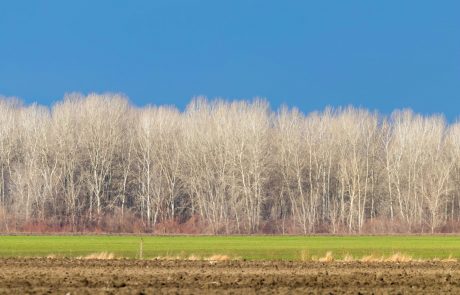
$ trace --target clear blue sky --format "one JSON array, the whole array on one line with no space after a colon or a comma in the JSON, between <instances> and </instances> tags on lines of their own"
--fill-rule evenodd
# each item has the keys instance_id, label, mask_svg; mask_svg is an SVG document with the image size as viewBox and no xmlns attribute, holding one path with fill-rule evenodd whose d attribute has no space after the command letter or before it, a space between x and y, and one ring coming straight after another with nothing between
<instances>
[{"instance_id":1,"label":"clear blue sky","mask_svg":"<svg viewBox=\"0 0 460 295\"><path fill-rule=\"evenodd\" d=\"M328 105L337 106L352 105L375 109L385 114L396 108L409 107L420 113L444 113L451 120L460 116L460 1L253 1L249 0L215 1L172 0L138 1L95 0L51 1L1 0L0 5L0 94L19 97L28 102L49 104L62 98L65 92L122 92L129 96L134 104L173 104L182 108L196 95L233 99L266 97L275 109L282 103L298 107L305 112L321 109Z\"/></svg>"}]
</instances>

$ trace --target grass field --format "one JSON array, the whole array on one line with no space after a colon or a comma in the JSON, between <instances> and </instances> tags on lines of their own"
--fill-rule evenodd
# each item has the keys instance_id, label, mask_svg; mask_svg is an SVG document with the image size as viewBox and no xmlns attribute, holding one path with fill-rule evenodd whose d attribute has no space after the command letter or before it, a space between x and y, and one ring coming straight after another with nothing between
<instances>
[{"instance_id":1,"label":"grass field","mask_svg":"<svg viewBox=\"0 0 460 295\"><path fill-rule=\"evenodd\" d=\"M460 236L313 236L170 236L144 236L142 246L143 258L152 258L160 256L175 256L186 257L193 255L204 257L219 254L251 260L299 260L306 255L313 256L323 256L327 251L331 251L335 257L340 258L347 254L357 257L362 257L368 255L385 256L400 252L416 258L426 259L454 257L460 259ZM134 258L139 256L141 238L136 236L0 236L0 257L30 256L37 257L52 255L68 257L76 257L101 252L110 252L119 257Z\"/></svg>"}]
</instances>

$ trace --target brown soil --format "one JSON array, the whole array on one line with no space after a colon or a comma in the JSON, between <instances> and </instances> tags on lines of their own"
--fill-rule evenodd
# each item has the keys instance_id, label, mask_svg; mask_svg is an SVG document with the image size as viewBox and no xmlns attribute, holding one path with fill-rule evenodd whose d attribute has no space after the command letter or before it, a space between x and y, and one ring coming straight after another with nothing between
<instances>
[{"instance_id":1,"label":"brown soil","mask_svg":"<svg viewBox=\"0 0 460 295\"><path fill-rule=\"evenodd\" d=\"M432 262L390 263L336 262L331 263L309 262L261 262L227 261L218 262L202 261L91 260L30 258L2 258L0 262L0 294L47 294L51 293L66 294L197 294L217 293L222 294L333 294L385 294L430 293L435 294L460 293L460 263Z\"/></svg>"}]
</instances>

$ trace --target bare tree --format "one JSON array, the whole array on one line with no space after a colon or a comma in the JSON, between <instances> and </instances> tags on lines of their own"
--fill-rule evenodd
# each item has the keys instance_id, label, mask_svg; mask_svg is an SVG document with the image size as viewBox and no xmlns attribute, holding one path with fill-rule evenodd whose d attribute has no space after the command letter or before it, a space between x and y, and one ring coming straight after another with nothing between
<instances>
[{"instance_id":1,"label":"bare tree","mask_svg":"<svg viewBox=\"0 0 460 295\"><path fill-rule=\"evenodd\" d=\"M87 160L86 181L90 193L89 208L89 218L91 222L94 218L94 213L96 213L96 221L99 222L102 215L104 206L113 202L114 192L110 191L112 183L110 178L112 169L116 168L115 161L116 155L119 151L120 146L123 139L123 135L121 126L128 111L128 101L122 96L97 95L92 94L81 100L81 113L80 117L82 129L82 138L83 152L86 162ZM94 204L96 208L94 212Z\"/></svg>"},{"instance_id":2,"label":"bare tree","mask_svg":"<svg viewBox=\"0 0 460 295\"><path fill-rule=\"evenodd\" d=\"M9 232L8 217L8 208L13 202L11 194L11 181L13 164L17 159L19 155L18 153L19 145L17 134L18 132L18 115L21 104L16 98L6 98L0 97L0 205L2 220L5 230Z\"/></svg>"},{"instance_id":3,"label":"bare tree","mask_svg":"<svg viewBox=\"0 0 460 295\"><path fill-rule=\"evenodd\" d=\"M169 108L157 108L149 107L138 112L138 126L136 136L137 165L139 190L139 199L142 211L145 212L146 219L149 226L155 225L160 217L164 219L174 219L176 212L176 205L180 190L179 170L180 160L180 118L177 110Z\"/></svg>"}]
</instances>

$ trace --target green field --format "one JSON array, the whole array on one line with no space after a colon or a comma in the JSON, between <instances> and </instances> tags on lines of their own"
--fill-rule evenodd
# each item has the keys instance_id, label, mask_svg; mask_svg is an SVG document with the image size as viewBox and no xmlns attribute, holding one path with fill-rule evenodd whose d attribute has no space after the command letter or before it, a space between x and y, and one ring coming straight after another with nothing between
<instances>
[{"instance_id":1,"label":"green field","mask_svg":"<svg viewBox=\"0 0 460 295\"><path fill-rule=\"evenodd\" d=\"M357 257L368 255L389 255L399 252L418 258L426 259L451 257L460 258L460 236L143 236L143 258L151 258L161 256L178 256L185 257L192 255L204 257L219 254L251 260L297 260L306 254L313 256L322 256L328 251L332 251L335 257L339 258L347 254ZM113 253L119 257L138 258L141 238L137 236L0 236L0 257L29 256L35 257L52 255L70 257L84 256L92 253L105 252Z\"/></svg>"}]
</instances>

